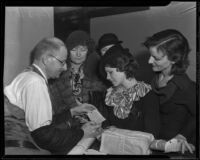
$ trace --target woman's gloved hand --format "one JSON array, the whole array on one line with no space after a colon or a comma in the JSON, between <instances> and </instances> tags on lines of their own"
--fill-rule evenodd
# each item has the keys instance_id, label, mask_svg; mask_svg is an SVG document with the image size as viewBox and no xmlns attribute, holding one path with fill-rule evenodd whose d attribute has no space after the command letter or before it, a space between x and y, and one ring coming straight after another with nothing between
<instances>
[{"instance_id":1,"label":"woman's gloved hand","mask_svg":"<svg viewBox=\"0 0 200 160\"><path fill-rule=\"evenodd\" d=\"M186 151L190 151L188 152L193 153L194 150L195 152L195 146L194 145L187 142L187 140L183 135L179 134L173 138L176 139L179 144L180 142L181 148L181 153L184 154L185 152Z\"/></svg>"}]
</instances>

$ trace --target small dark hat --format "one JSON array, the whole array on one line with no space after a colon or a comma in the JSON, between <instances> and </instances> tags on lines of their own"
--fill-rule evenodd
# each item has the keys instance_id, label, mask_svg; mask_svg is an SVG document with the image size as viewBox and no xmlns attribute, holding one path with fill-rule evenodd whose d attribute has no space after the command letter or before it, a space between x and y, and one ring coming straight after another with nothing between
<instances>
[{"instance_id":1,"label":"small dark hat","mask_svg":"<svg viewBox=\"0 0 200 160\"><path fill-rule=\"evenodd\" d=\"M100 37L100 38L98 42L98 46L97 49L100 50L104 47L108 45L114 44L118 44L123 42L119 40L117 36L113 33L107 33L103 35Z\"/></svg>"},{"instance_id":2,"label":"small dark hat","mask_svg":"<svg viewBox=\"0 0 200 160\"><path fill-rule=\"evenodd\" d=\"M90 37L88 33L84 31L80 30L75 30L77 31L73 31L67 38L65 42L66 45L68 50L70 50L79 45L84 45L88 46L89 40L90 42Z\"/></svg>"}]
</instances>

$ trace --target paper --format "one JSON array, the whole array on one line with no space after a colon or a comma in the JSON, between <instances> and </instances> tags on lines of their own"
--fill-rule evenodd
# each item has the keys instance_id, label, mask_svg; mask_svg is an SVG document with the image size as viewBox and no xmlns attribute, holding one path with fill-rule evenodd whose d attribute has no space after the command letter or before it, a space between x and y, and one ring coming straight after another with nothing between
<instances>
[{"instance_id":1,"label":"paper","mask_svg":"<svg viewBox=\"0 0 200 160\"><path fill-rule=\"evenodd\" d=\"M116 129L109 130L109 129L103 132L101 140L100 152L106 153L112 155L148 155L152 152L151 151L149 148L150 143L154 140L154 136L152 134L138 131L134 131L122 129L114 128Z\"/></svg>"},{"instance_id":2,"label":"paper","mask_svg":"<svg viewBox=\"0 0 200 160\"><path fill-rule=\"evenodd\" d=\"M101 122L105 121L105 119L96 108L95 110L94 110L91 112L90 112L87 114L90 120L98 124L103 123Z\"/></svg>"}]
</instances>

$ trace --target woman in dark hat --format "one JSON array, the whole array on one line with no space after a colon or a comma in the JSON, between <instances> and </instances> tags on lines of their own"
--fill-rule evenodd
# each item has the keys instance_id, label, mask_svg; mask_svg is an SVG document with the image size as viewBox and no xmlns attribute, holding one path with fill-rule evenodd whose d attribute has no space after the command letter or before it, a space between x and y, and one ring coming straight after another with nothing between
<instances>
[{"instance_id":1,"label":"woman in dark hat","mask_svg":"<svg viewBox=\"0 0 200 160\"><path fill-rule=\"evenodd\" d=\"M108 87L112 86L111 82L106 79L106 73L103 66L102 65L102 59L106 56L107 56L108 51L114 47L114 48L118 47L116 48L122 48L122 44L121 46L122 41L118 39L118 37L113 33L107 33L103 34L100 38L98 42L97 51L99 54L101 58L99 62L99 75L98 75L99 77L106 86Z\"/></svg>"},{"instance_id":2,"label":"woman in dark hat","mask_svg":"<svg viewBox=\"0 0 200 160\"><path fill-rule=\"evenodd\" d=\"M119 45L117 46L121 46L122 41L119 40L117 36L113 33L105 33L107 34L103 34L100 38L98 42L97 50L100 55L100 56L104 56L108 50L114 46Z\"/></svg>"},{"instance_id":3,"label":"woman in dark hat","mask_svg":"<svg viewBox=\"0 0 200 160\"><path fill-rule=\"evenodd\" d=\"M103 96L100 94L93 97L92 103L96 106L106 119L102 125L104 128L109 126L113 126L124 129L135 130L147 132L152 133L157 138L159 131L159 108L158 99L154 92L152 92L151 86L141 81L136 80L135 75L137 74L138 64L128 49L114 47L108 51L106 56L102 60L102 64L107 74L107 79L111 82L113 86L107 89L107 93Z\"/></svg>"},{"instance_id":4,"label":"woman in dark hat","mask_svg":"<svg viewBox=\"0 0 200 160\"><path fill-rule=\"evenodd\" d=\"M89 92L95 90L101 91L105 89L105 87L91 71L93 69L98 66L87 66L89 62L87 58L93 54L94 54L95 46L94 42L85 31L78 30L73 32L68 36L68 37L66 41L66 46L68 50L67 67L67 71L63 72L60 77L59 79L50 82L50 91L52 95L52 100L54 108L54 112L57 113L62 112L62 110L68 109L75 106L80 103L88 103L89 101ZM95 61L94 58L93 61Z\"/></svg>"}]
</instances>

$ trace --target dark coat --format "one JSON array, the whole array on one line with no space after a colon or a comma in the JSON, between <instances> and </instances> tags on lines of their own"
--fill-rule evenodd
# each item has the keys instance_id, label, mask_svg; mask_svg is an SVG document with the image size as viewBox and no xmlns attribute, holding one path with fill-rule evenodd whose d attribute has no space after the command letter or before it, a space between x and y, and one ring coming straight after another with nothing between
<instances>
[{"instance_id":1,"label":"dark coat","mask_svg":"<svg viewBox=\"0 0 200 160\"><path fill-rule=\"evenodd\" d=\"M119 128L133 130L142 131L146 132L151 133L156 137L158 136L159 132L159 121L160 123L159 116L159 108L158 97L153 93L155 92L151 91L148 93L138 101L134 102L133 106L129 115L128 118L122 119L120 119L114 115L113 111L113 107L109 106L106 106L104 102L105 96L101 96L104 94L100 93L97 96L97 93L93 93L92 98L92 103L96 106L97 106L99 110L106 119L107 120L102 123L104 129L108 126L115 126ZM102 97L101 99L99 98Z\"/></svg>"},{"instance_id":2,"label":"dark coat","mask_svg":"<svg viewBox=\"0 0 200 160\"><path fill-rule=\"evenodd\" d=\"M51 96L51 100L55 114L61 113L63 110L67 110L75 106L77 106L74 95L73 96L72 88L70 82L70 70L66 70L68 71L63 72L59 79L49 81L49 87ZM105 90L105 87L102 82L101 82L97 79L92 79L89 77L87 77L86 74L82 80L82 89L81 93L80 93L84 103L88 103L89 101L89 92L94 90L99 91Z\"/></svg>"},{"instance_id":3,"label":"dark coat","mask_svg":"<svg viewBox=\"0 0 200 160\"><path fill-rule=\"evenodd\" d=\"M152 87L155 93L159 96L160 110L161 126L159 138L168 140L174 137L178 134L182 134L183 136L187 138L188 141L194 144L195 144L196 134L195 136L196 130L196 84L192 81L189 78L186 74L182 74L180 75L174 75L174 76L167 84L167 86L160 88L156 87L156 82L158 77L155 77L152 82Z\"/></svg>"}]
</instances>

